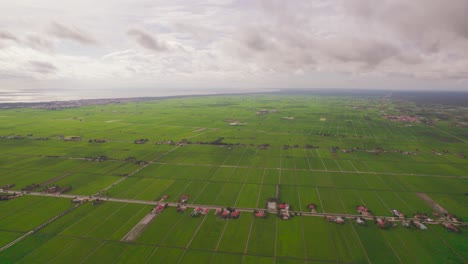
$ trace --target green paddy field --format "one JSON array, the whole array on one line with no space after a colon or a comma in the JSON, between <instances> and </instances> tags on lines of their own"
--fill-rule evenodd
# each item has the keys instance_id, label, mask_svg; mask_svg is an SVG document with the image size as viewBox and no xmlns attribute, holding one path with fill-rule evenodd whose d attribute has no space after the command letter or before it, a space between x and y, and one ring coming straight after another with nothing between
<instances>
[{"instance_id":1,"label":"green paddy field","mask_svg":"<svg viewBox=\"0 0 468 264\"><path fill-rule=\"evenodd\" d=\"M9 190L19 192L32 184L40 185L33 192L40 192L46 185L72 186L68 194L79 196L101 196L104 202L97 205L87 202L75 207L70 199L59 195L41 196L29 194L7 201L0 201L0 248L24 236L20 241L0 251L0 263L357 263L468 263L468 228L460 226L461 233L448 232L442 225L428 225L428 230L407 229L399 225L388 230L379 229L371 220L365 228L349 218L344 225L324 221L324 217L296 216L289 220L283 220L271 214L265 219L256 218L250 213L242 213L239 219L220 220L214 214L214 210L199 217L190 217L190 210L180 214L171 206L155 218L133 242L120 241L155 206L137 201L155 201L168 194L167 202L177 202L183 194L191 195L188 203L221 207L246 208L265 208L266 201L273 198L290 204L294 211L308 211L307 204L316 203L318 213L356 214L356 205L366 205L374 215L392 217L391 210L395 208L411 218L416 211L431 214L434 206L419 196L422 192L444 209L462 219L468 219L468 158L468 128L462 125L468 123L467 107L433 105L433 111L414 103L375 95L356 96L280 95L250 95L189 97L127 103L55 109L16 108L0 110L0 187L15 184ZM388 119L388 115L417 117L417 122L401 122ZM35 229L66 210L67 213L39 229ZM149 139L145 144L134 144L137 139ZM120 202L105 201L107 197L120 198ZM97 157L106 157L104 162L91 161ZM106 139L105 143L95 143L93 139Z\"/></svg>"}]
</instances>

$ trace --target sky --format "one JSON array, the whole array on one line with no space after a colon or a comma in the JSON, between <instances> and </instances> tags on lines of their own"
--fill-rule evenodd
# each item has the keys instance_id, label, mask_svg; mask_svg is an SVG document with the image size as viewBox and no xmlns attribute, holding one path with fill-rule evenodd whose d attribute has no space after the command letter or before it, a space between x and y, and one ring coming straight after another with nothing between
<instances>
[{"instance_id":1,"label":"sky","mask_svg":"<svg viewBox=\"0 0 468 264\"><path fill-rule=\"evenodd\" d=\"M312 1L256 0L164 0L69 0L16 0L0 2L0 100L14 100L16 95L35 97L55 93L57 97L68 95L99 96L144 94L200 93L208 91L252 91L291 88L320 88L422 90L455 90L468 91L468 0L316 0Z\"/></svg>"}]
</instances>

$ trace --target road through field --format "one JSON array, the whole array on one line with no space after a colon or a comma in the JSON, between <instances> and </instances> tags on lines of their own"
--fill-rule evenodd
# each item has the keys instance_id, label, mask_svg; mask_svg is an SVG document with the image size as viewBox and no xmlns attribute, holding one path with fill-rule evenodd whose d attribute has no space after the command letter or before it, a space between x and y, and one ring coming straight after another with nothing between
<instances>
[{"instance_id":1,"label":"road through field","mask_svg":"<svg viewBox=\"0 0 468 264\"><path fill-rule=\"evenodd\" d=\"M25 195L44 196L61 198L82 200L83 202L88 201L100 200L104 201L124 203L130 203L152 205L165 204L169 207L177 207L180 203L172 202L163 202L142 200L119 198L104 197L94 196L87 196L67 194L59 194L61 195L36 192L29 192L24 194ZM397 222L415 220L419 219L409 218L402 219L398 218L389 216L363 216L355 214L337 213L330 212L324 213L314 213L307 211L295 211L293 212L300 216L324 217L329 216L344 217L350 219L354 219L358 217L364 218L368 220L373 220L374 217L379 218L390 218L394 221ZM223 206L212 205L202 204L184 204L189 208L196 208L200 207L214 210L218 208L222 208ZM450 223L455 225L468 226L468 222L454 222L447 220L441 220L435 220L432 222L428 222L428 224L433 224ZM259 210L265 210L265 208L240 208L236 207L239 211L248 213L252 213ZM3 191L6 193L15 193L12 191ZM276 213L275 211L270 213Z\"/></svg>"}]
</instances>

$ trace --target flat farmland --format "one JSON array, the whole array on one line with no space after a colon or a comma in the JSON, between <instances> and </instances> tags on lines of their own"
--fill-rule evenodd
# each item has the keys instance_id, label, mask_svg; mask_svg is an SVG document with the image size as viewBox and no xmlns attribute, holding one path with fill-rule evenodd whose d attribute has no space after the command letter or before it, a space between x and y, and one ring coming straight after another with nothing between
<instances>
[{"instance_id":1,"label":"flat farmland","mask_svg":"<svg viewBox=\"0 0 468 264\"><path fill-rule=\"evenodd\" d=\"M253 95L186 97L118 104L64 108L53 110L24 108L0 109L0 187L5 195L21 193L20 197L0 202L0 249L0 263L331 263L466 263L468 248L463 218L467 218L468 162L464 155L468 153L466 131L454 124L463 117L453 117L452 123L440 120L424 107L375 95L364 96L286 95L261 94ZM389 229L380 229L370 218L364 227L355 222L357 205L365 205L375 216L392 218L392 209L397 209L411 219L416 212L431 214L439 209L458 216L460 233L449 232L443 226L426 223L428 229L404 228L401 222ZM132 241L122 241L123 237L143 219L164 195L169 207L150 221ZM273 212L262 218L253 217L253 209L265 209L268 201L289 203L292 218L284 221ZM316 213L347 214L344 225L326 221L323 215L309 215L308 204L316 204ZM225 220L215 216L214 208L241 208L240 218ZM183 195L189 195L188 210L179 214L174 207ZM208 214L192 218L190 214L195 206L210 207ZM390 120L389 116L416 116L416 122L399 122ZM65 193L45 193L53 185L72 188ZM464 109L433 106L446 115ZM70 203L75 197L83 203ZM34 183L36 188L24 190Z\"/></svg>"}]
</instances>

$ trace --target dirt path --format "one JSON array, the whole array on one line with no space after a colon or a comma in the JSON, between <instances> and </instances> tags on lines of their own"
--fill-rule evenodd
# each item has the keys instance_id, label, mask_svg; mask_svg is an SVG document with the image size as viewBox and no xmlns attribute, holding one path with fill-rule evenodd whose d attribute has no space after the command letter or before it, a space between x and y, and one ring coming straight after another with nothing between
<instances>
[{"instance_id":1,"label":"dirt path","mask_svg":"<svg viewBox=\"0 0 468 264\"><path fill-rule=\"evenodd\" d=\"M58 176L41 183L40 182L40 186L45 186L50 184L67 176L71 175L73 173L65 173L63 174Z\"/></svg>"},{"instance_id":2,"label":"dirt path","mask_svg":"<svg viewBox=\"0 0 468 264\"><path fill-rule=\"evenodd\" d=\"M447 214L448 212L447 210L440 205L438 204L433 200L427 194L423 193L417 193L418 196L422 199L429 205L431 206L433 210L443 214Z\"/></svg>"},{"instance_id":3,"label":"dirt path","mask_svg":"<svg viewBox=\"0 0 468 264\"><path fill-rule=\"evenodd\" d=\"M108 190L126 179L131 176L137 173L148 166L156 161L161 158L165 156L179 148L181 146L178 146L170 150L158 157L149 162L142 166L141 166L129 174L127 176L123 177L110 185L102 189L102 190L95 194L96 195L100 193L104 193Z\"/></svg>"},{"instance_id":4,"label":"dirt path","mask_svg":"<svg viewBox=\"0 0 468 264\"><path fill-rule=\"evenodd\" d=\"M206 128L201 128L197 129L191 131L193 132L200 132L206 130Z\"/></svg>"},{"instance_id":5,"label":"dirt path","mask_svg":"<svg viewBox=\"0 0 468 264\"><path fill-rule=\"evenodd\" d=\"M138 238L143 232L147 225L148 225L155 219L158 214L151 212L150 213L146 215L143 219L132 228L120 241L129 242L131 242Z\"/></svg>"}]
</instances>

